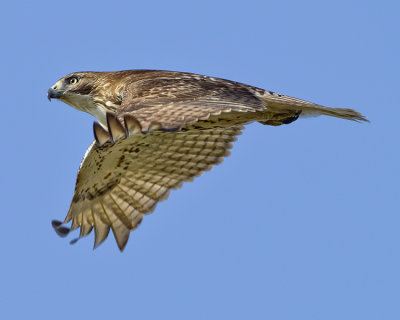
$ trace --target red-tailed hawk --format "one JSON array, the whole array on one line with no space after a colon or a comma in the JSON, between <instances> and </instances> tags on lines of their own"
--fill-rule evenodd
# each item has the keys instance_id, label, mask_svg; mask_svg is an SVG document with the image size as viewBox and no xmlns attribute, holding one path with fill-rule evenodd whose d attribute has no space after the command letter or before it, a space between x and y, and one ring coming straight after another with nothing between
<instances>
[{"instance_id":1,"label":"red-tailed hawk","mask_svg":"<svg viewBox=\"0 0 400 320\"><path fill-rule=\"evenodd\" d=\"M190 181L223 160L229 153L232 143L241 132L244 124L257 121L263 124L276 126L293 122L300 116L315 115L326 115L356 121L367 121L361 114L351 109L329 108L299 99L232 81L189 73L149 70L130 70L113 72L76 72L62 78L48 90L48 99L56 98L82 111L86 111L96 117L100 124L94 123L95 140L88 149L79 168L74 195L67 216L63 222L53 221L52 225L60 236L66 236L70 229L63 225L72 220L71 229L80 228L80 238L87 235L94 227L96 247L105 240L111 227L120 250L124 249L131 231L139 225L144 215L152 212L158 202L167 198L170 190L179 188L183 182Z\"/></svg>"}]
</instances>

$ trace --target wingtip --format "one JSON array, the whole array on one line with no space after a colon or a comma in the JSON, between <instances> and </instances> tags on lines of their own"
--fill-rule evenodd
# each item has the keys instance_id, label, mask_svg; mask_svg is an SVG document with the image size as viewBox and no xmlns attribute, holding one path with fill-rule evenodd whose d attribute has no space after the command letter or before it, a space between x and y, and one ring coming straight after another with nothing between
<instances>
[{"instance_id":1,"label":"wingtip","mask_svg":"<svg viewBox=\"0 0 400 320\"><path fill-rule=\"evenodd\" d=\"M356 121L360 123L367 122L367 123L371 123L371 121L364 116L362 115L361 114L359 118L354 121Z\"/></svg>"},{"instance_id":2,"label":"wingtip","mask_svg":"<svg viewBox=\"0 0 400 320\"><path fill-rule=\"evenodd\" d=\"M53 228L57 228L61 226L62 224L62 222L57 220L52 220L51 223Z\"/></svg>"},{"instance_id":3,"label":"wingtip","mask_svg":"<svg viewBox=\"0 0 400 320\"><path fill-rule=\"evenodd\" d=\"M73 245L79 241L80 237L74 239L69 242L71 246L72 245Z\"/></svg>"},{"instance_id":4,"label":"wingtip","mask_svg":"<svg viewBox=\"0 0 400 320\"><path fill-rule=\"evenodd\" d=\"M123 252L128 242L130 234L130 230L128 228L126 231L127 233L122 234L118 234L114 233L114 234L118 248L119 248L120 252Z\"/></svg>"},{"instance_id":5,"label":"wingtip","mask_svg":"<svg viewBox=\"0 0 400 320\"><path fill-rule=\"evenodd\" d=\"M127 240L126 242L121 244L117 243L119 249L122 254L127 244Z\"/></svg>"},{"instance_id":6,"label":"wingtip","mask_svg":"<svg viewBox=\"0 0 400 320\"><path fill-rule=\"evenodd\" d=\"M93 250L97 249L105 240L107 238L99 239L98 235L97 237L95 233L95 240L93 246Z\"/></svg>"},{"instance_id":7,"label":"wingtip","mask_svg":"<svg viewBox=\"0 0 400 320\"><path fill-rule=\"evenodd\" d=\"M119 226L113 226L111 227L118 247L121 252L123 252L128 241L130 236L130 232L131 230L125 226L121 223L120 222Z\"/></svg>"},{"instance_id":8,"label":"wingtip","mask_svg":"<svg viewBox=\"0 0 400 320\"><path fill-rule=\"evenodd\" d=\"M370 120L369 120L362 114L352 109L343 109L347 111L348 111L347 119L352 120L356 122L361 123L365 122L370 123Z\"/></svg>"},{"instance_id":9,"label":"wingtip","mask_svg":"<svg viewBox=\"0 0 400 320\"><path fill-rule=\"evenodd\" d=\"M65 237L69 234L70 230L70 228L66 227L64 227L62 222L57 220L52 220L51 224L57 234L61 237Z\"/></svg>"}]
</instances>

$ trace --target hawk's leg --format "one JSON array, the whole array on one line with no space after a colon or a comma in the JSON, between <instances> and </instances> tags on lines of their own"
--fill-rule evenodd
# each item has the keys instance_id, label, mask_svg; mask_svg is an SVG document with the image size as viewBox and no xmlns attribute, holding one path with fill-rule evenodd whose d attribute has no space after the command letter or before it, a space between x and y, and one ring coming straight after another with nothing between
<instances>
[{"instance_id":1,"label":"hawk's leg","mask_svg":"<svg viewBox=\"0 0 400 320\"><path fill-rule=\"evenodd\" d=\"M301 113L301 109L300 111L297 111L294 115L285 113L286 114L270 114L271 119L264 121L259 121L260 124L267 125L278 126L284 124L289 124L297 120L299 117Z\"/></svg>"}]
</instances>

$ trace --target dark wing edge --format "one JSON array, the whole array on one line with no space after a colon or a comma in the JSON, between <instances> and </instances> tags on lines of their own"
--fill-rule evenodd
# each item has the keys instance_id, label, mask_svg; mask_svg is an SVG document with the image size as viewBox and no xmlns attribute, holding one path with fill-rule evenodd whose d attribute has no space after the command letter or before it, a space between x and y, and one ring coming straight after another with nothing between
<instances>
[{"instance_id":1,"label":"dark wing edge","mask_svg":"<svg viewBox=\"0 0 400 320\"><path fill-rule=\"evenodd\" d=\"M184 182L192 181L196 177L211 169L213 165L220 164L229 153L232 143L241 132L242 126L238 125L226 128L216 128L175 132L153 131L145 134L137 133L113 143L109 142L101 146L94 142L87 151L79 169L74 195L68 214L63 222L53 221L53 226L58 234L64 237L69 233L69 229L64 225L72 220L71 230L80 228L79 239L87 235L94 229L95 237L94 248L101 244L107 237L111 228L119 248L122 252L129 238L130 231L138 227L144 215L153 212L158 202L167 199L170 190L180 188Z\"/></svg>"}]
</instances>

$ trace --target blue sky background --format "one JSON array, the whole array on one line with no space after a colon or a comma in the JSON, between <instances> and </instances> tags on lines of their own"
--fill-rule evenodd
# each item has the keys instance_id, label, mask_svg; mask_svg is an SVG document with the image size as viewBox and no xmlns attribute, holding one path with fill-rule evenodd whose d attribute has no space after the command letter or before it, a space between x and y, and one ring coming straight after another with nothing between
<instances>
[{"instance_id":1,"label":"blue sky background","mask_svg":"<svg viewBox=\"0 0 400 320\"><path fill-rule=\"evenodd\" d=\"M1 61L1 209L0 318L5 319L308 319L400 319L400 269L399 150L400 6L398 1L204 1L52 1L3 3L0 13ZM171 195L131 236L125 251L121 255L112 236L94 252L92 234L73 246L56 235L50 225L51 218L63 219L69 207L79 163L92 139L92 117L56 101L49 103L46 98L46 90L66 73L83 70L106 71L137 68L180 70L231 79L334 107L352 107L367 116L372 122L363 124L325 117L305 119L281 128L250 124L224 163Z\"/></svg>"}]
</instances>

